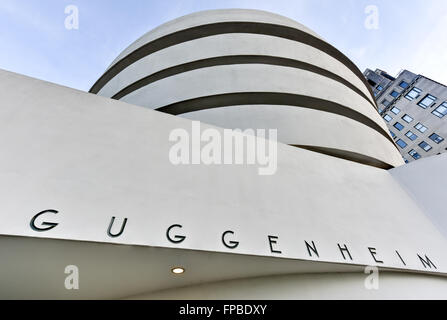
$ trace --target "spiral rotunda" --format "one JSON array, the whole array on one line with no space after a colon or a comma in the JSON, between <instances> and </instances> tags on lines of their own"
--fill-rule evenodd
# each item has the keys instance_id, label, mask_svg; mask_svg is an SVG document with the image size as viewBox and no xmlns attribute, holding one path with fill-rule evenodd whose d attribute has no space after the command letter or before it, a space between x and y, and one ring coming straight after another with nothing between
<instances>
[{"instance_id":1,"label":"spiral rotunda","mask_svg":"<svg viewBox=\"0 0 447 320\"><path fill-rule=\"evenodd\" d=\"M167 23L145 34L120 54L92 88L90 92L179 116L231 129L277 129L279 141L287 144L365 164L383 168L389 168L401 165L402 160L385 124L377 112L374 98L361 72L347 57L312 31L297 22L278 15L261 11L260 10L216 10L192 14Z\"/></svg>"}]
</instances>

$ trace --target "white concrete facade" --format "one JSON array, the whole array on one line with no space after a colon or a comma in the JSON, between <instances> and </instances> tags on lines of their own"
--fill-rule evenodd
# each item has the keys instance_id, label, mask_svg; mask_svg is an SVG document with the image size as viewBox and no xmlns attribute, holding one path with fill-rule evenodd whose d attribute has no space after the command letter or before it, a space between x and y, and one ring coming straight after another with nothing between
<instances>
[{"instance_id":1,"label":"white concrete facade","mask_svg":"<svg viewBox=\"0 0 447 320\"><path fill-rule=\"evenodd\" d=\"M362 74L343 54L306 28L283 17L265 12L252 10L213 10L189 15L165 24L141 37L121 54L92 88L91 92L107 97L231 129L264 128L274 128L278 130L279 140L290 145L334 151L333 155L385 168L395 167L402 164L402 160L383 120L377 113L375 101ZM237 101L227 102L233 95L277 93L277 99L269 103L252 104L242 95ZM201 105L204 99L214 99L217 106ZM314 127L324 127L325 134L317 134ZM197 100L195 107L183 107L192 100ZM339 126L345 126L344 137L340 138ZM285 123L283 119L302 119L302 121ZM309 109L319 110L310 117ZM317 100L312 104L308 103L308 98ZM293 106L287 97L294 97Z\"/></svg>"},{"instance_id":2,"label":"white concrete facade","mask_svg":"<svg viewBox=\"0 0 447 320\"><path fill-rule=\"evenodd\" d=\"M249 115L247 106L235 106L196 111L181 117L156 111L146 106L140 106L67 88L0 70L0 85L3 103L0 109L0 145L3 155L0 159L0 251L4 265L0 270L0 298L124 299L129 298L209 299L386 298L447 298L447 241L444 228L435 217L440 214L411 193L404 172L412 173L408 166L399 167L399 153L385 136L377 131L384 125L380 118L373 116L373 104L361 106L362 97L352 96L359 104L349 104L349 90L341 87L331 99L344 102L364 116L354 118L317 109L283 105L255 104L254 122L244 121ZM171 131L177 129L191 130L192 120L203 119L202 129L213 128L220 132L229 127L252 125L285 127L277 151L278 171L272 176L260 176L255 165L173 165L167 158L173 143L168 140ZM306 134L293 126L293 120L307 129L313 119L324 124L314 135L328 135L331 149L350 150L399 168L391 170L287 145ZM305 79L304 71L279 70L275 67L245 65L239 70L216 67L221 75L236 72L236 80L253 66L284 80L283 86L274 88L289 93L300 88L287 87L287 82L307 80L302 93L326 94L310 85L328 86L326 92L339 85L319 75ZM375 266L381 269L381 289L372 292L364 287L364 266ZM80 290L66 290L64 269L68 264L79 267ZM203 74L204 88L179 89L179 96L205 94L214 87ZM177 99L176 95L165 96L154 91L154 100ZM185 267L184 275L172 275L171 267ZM246 84L240 81L225 87L230 91ZM317 138L306 143L324 147L323 140ZM268 84L254 82L252 90ZM181 78L160 80L173 84ZM210 18L228 15L212 12ZM359 121L370 118L370 127ZM443 164L447 158L437 158Z\"/></svg>"}]
</instances>

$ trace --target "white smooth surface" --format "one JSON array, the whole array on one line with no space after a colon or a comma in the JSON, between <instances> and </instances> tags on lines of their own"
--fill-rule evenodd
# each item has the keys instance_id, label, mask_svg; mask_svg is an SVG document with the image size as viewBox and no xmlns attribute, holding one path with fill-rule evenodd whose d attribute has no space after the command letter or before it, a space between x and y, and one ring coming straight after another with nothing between
<instances>
[{"instance_id":1,"label":"white smooth surface","mask_svg":"<svg viewBox=\"0 0 447 320\"><path fill-rule=\"evenodd\" d=\"M388 132L386 124L371 104L359 95L344 85L334 80L305 70L279 66L255 64L251 65L226 65L200 69L179 74L163 79L137 90L122 98L122 101L154 109L185 100L205 96L228 93L241 92L272 92L298 94L309 96L331 101L340 104L356 111L368 117Z\"/></svg>"},{"instance_id":2,"label":"white smooth surface","mask_svg":"<svg viewBox=\"0 0 447 320\"><path fill-rule=\"evenodd\" d=\"M130 65L113 78L100 90L98 94L107 97L111 97L127 86L149 75L164 69L185 63L212 57L219 57L231 55L263 55L287 58L305 62L314 65L338 75L350 82L356 87L370 97L370 93L363 82L348 68L340 62L326 53L308 45L294 41L276 37L264 35L250 34L223 34L190 41L169 47L151 54ZM370 101L374 101L372 97Z\"/></svg>"},{"instance_id":3,"label":"white smooth surface","mask_svg":"<svg viewBox=\"0 0 447 320\"><path fill-rule=\"evenodd\" d=\"M203 299L307 299L400 298L424 298L441 299L446 297L447 287L446 278L414 273L388 273L384 269L379 275L380 291L370 291L365 289L364 282L367 276L362 267L345 265L274 258L173 249L118 245L21 237L8 237L0 236L0 253L2 257L2 268L0 268L0 299ZM79 290L66 290L64 285L67 275L64 268L69 265L77 265L79 277ZM174 265L183 265L187 271L181 275L173 275L170 270Z\"/></svg>"},{"instance_id":4,"label":"white smooth surface","mask_svg":"<svg viewBox=\"0 0 447 320\"><path fill-rule=\"evenodd\" d=\"M263 55L287 58L305 62L329 71L347 80L354 86L366 94L367 98L341 83L316 73L290 67L262 64L233 64L207 67L180 73L151 83L128 94L119 100L153 109L186 100L220 94L244 92L267 92L297 94L326 100L339 104L363 114L382 128L389 138L373 133L370 139L372 129L363 124L347 125L342 128L324 120L339 117L321 112L310 113L300 108L270 108L270 112L262 116L266 106L253 106L250 112L242 112L235 106L228 106L226 111L210 110L189 113L186 117L192 120L204 120L201 115L208 114L204 117L213 120L209 123L226 128L237 128L240 122L249 123L251 129L276 129L280 132L279 141L288 144L330 149L339 154L356 154L374 159L396 168L403 164L402 157L390 137L385 123L375 109L369 89L348 67L328 54L309 45L272 36L242 33L232 33L206 37L177 44L148 55L130 65L108 81L99 92L100 96L111 97L128 86L148 76L171 67L212 57L223 57L231 55ZM295 27L310 34L314 33L289 19L266 12L236 9L207 11L186 16L168 23L148 33L134 43L120 55L119 59L145 44L164 35L193 26L225 21L238 21L276 23ZM312 130L313 126L325 129L321 130ZM311 114L316 117L311 117L301 116ZM280 121L270 121L273 117ZM351 123L347 118L343 123ZM224 111L228 116L221 117ZM290 119L295 119L292 125Z\"/></svg>"},{"instance_id":5,"label":"white smooth surface","mask_svg":"<svg viewBox=\"0 0 447 320\"><path fill-rule=\"evenodd\" d=\"M433 222L437 229L447 237L447 216L446 211L445 198L447 175L447 154L441 154L418 160L401 168L396 168L390 171L393 176L420 206L427 215Z\"/></svg>"},{"instance_id":6,"label":"white smooth surface","mask_svg":"<svg viewBox=\"0 0 447 320\"><path fill-rule=\"evenodd\" d=\"M246 22L247 16L249 16L251 22L269 23L287 26L303 31L321 39L316 33L299 23L293 20L283 16L260 10L238 9L222 9L218 10L211 10L198 12L187 15L168 22L145 34L134 42L119 55L112 63L111 66L121 59L145 44L166 35L182 30L201 25L222 22Z\"/></svg>"},{"instance_id":7,"label":"white smooth surface","mask_svg":"<svg viewBox=\"0 0 447 320\"><path fill-rule=\"evenodd\" d=\"M341 104L367 116L374 121L388 133L385 122L366 100L350 89L336 81L307 71L284 67L261 65L236 65L232 66L219 66L201 69L183 73L158 81L133 92L120 100L122 101L153 109L162 107L173 103L195 98L212 95L240 92L271 92L297 94L319 98ZM387 154L377 152L375 146L365 152L364 138L360 143L351 144L351 151L372 156L393 166L400 166L403 161L398 151L386 137L380 135L376 138L381 140L378 149L388 149ZM310 127L315 122L320 121L319 115L325 112L315 113L315 118L298 118L302 111L298 106L288 112L283 112L284 108L276 108L279 117L286 118L295 111L296 126ZM265 121L251 122L253 129L275 129L286 133L290 138L296 132L291 126L276 126L272 123L269 127L264 127L269 118L265 115ZM336 128L330 128L327 133L323 131L308 131L306 136L312 134L316 136L313 140L317 146L327 146L326 137ZM348 135L364 137L370 134L371 129L364 125L358 125L355 130L348 126L343 128ZM303 137L296 136L294 139L278 140L284 143L301 144ZM227 128L235 128L235 122L228 122L221 120L218 125ZM336 149L343 149L343 139L341 143L334 145ZM227 112L232 112L235 107L229 106ZM244 116L254 119L249 113ZM210 113L219 112L213 109ZM354 141L356 137L348 139ZM194 120L202 120L200 117ZM251 109L256 110L257 106Z\"/></svg>"},{"instance_id":8,"label":"white smooth surface","mask_svg":"<svg viewBox=\"0 0 447 320\"><path fill-rule=\"evenodd\" d=\"M401 268L402 264L393 251L398 250L407 260L406 268L425 271L416 254L427 254L439 267L437 272L445 272L447 264L444 239L420 209L387 171L279 144L278 149L278 172L272 176L258 176L258 166L189 165L175 166L168 161L169 148L174 144L168 141L169 132L176 128L192 128L189 120L58 86L7 72L0 72L0 78L5 104L1 110L0 147L7 152L0 159L0 191L4 198L0 205L0 210L4 223L0 225L0 234L180 248L268 256L277 256L269 250L267 235L277 235L281 256L296 259L310 259L302 241L315 241L321 253L320 261L344 263L336 244L347 244L354 258L353 264L374 264L367 247L376 247L386 267ZM31 217L44 209L56 209L61 212L53 219L60 224L49 232L37 233L28 226ZM166 228L175 223L183 224L187 240L178 246L168 242L165 235ZM129 219L125 232L121 237L112 239L107 236L106 231L112 216ZM225 230L233 230L241 246L232 251L223 247L220 237ZM211 127L202 123L202 129Z\"/></svg>"},{"instance_id":9,"label":"white smooth surface","mask_svg":"<svg viewBox=\"0 0 447 320\"><path fill-rule=\"evenodd\" d=\"M0 70L0 81L3 103L0 112L0 147L3 152L0 162L0 235L0 253L3 262L0 271L0 297L5 299L26 298L52 299L150 297L151 292L210 283L204 290L178 291L169 297L195 297L214 289L214 282L256 277L317 272L333 273L329 282L320 281L320 297L330 297L334 286L351 297L357 293L363 265L376 265L367 248L374 245L387 270L421 272L414 282L406 273L392 278L390 287L380 297L409 297L413 289L414 297L444 297L445 276L447 269L446 242L421 209L387 171L279 144L278 149L278 173L272 176L258 176L256 166L173 166L168 160L170 130L191 127L189 120L126 104ZM290 298L310 296L302 291L293 291L288 281L264 280L254 281L260 289L269 287L273 290L269 298L282 297L281 292L291 292ZM45 234L33 231L29 224L33 215L45 209L58 209L58 215L45 216L43 220L60 224ZM80 291L70 291L64 287L66 265L77 265L80 272ZM112 216L129 219L124 234L118 238L109 238L106 232ZM167 227L175 223L181 223L187 239L178 246L167 241L165 234ZM233 230L240 245L236 250L226 249L220 241L224 230ZM344 261L337 247L337 243L348 245L354 261ZM315 241L320 257L309 257L303 241ZM428 255L439 269L425 269L416 254ZM171 267L182 265L187 271L184 279L172 278ZM270 252L267 235L279 236L275 249L281 249L281 254ZM341 281L338 272L355 272L348 282ZM309 283L309 275L292 279L291 284ZM398 250L408 265L403 266L394 251ZM256 291L246 293L254 297L263 296ZM225 297L227 285L223 285L221 297Z\"/></svg>"},{"instance_id":10,"label":"white smooth surface","mask_svg":"<svg viewBox=\"0 0 447 320\"><path fill-rule=\"evenodd\" d=\"M292 106L266 105L258 105L254 106L246 105L210 109L182 114L181 117L231 129L266 128L277 128L278 140L285 144L319 146L330 148L339 149L362 154L396 166L400 165L402 159L396 152L395 146L390 142L384 141L384 137L375 130L354 120L336 114Z\"/></svg>"},{"instance_id":11,"label":"white smooth surface","mask_svg":"<svg viewBox=\"0 0 447 320\"><path fill-rule=\"evenodd\" d=\"M423 275L399 273L380 272L378 280L379 288L368 290L364 285L367 275L360 273L320 273L287 275L225 281L161 291L150 294L143 294L131 297L128 299L167 299L190 300L202 299L217 300L303 300L321 299L326 300L370 300L403 299L407 300L424 299L447 299L447 279Z\"/></svg>"}]
</instances>

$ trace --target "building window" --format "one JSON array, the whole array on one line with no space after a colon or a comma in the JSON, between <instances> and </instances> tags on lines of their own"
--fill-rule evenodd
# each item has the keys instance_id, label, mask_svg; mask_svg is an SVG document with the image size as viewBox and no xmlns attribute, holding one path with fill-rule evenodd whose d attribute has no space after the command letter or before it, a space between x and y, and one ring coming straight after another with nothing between
<instances>
[{"instance_id":1,"label":"building window","mask_svg":"<svg viewBox=\"0 0 447 320\"><path fill-rule=\"evenodd\" d=\"M389 101L385 99L385 100L382 101L382 104L386 107L388 107L390 105L390 101Z\"/></svg>"},{"instance_id":2,"label":"building window","mask_svg":"<svg viewBox=\"0 0 447 320\"><path fill-rule=\"evenodd\" d=\"M391 113L392 112L397 115L398 114L399 114L401 110L396 107L394 107L391 109Z\"/></svg>"},{"instance_id":3,"label":"building window","mask_svg":"<svg viewBox=\"0 0 447 320\"><path fill-rule=\"evenodd\" d=\"M396 91L394 90L389 94L395 98L400 94Z\"/></svg>"},{"instance_id":4,"label":"building window","mask_svg":"<svg viewBox=\"0 0 447 320\"><path fill-rule=\"evenodd\" d=\"M396 134L394 134L394 132L390 130L390 133L393 138L397 137L396 136Z\"/></svg>"},{"instance_id":5,"label":"building window","mask_svg":"<svg viewBox=\"0 0 447 320\"><path fill-rule=\"evenodd\" d=\"M435 109L432 113L437 116L437 117L442 118L447 114L447 102L443 102L442 104Z\"/></svg>"},{"instance_id":6,"label":"building window","mask_svg":"<svg viewBox=\"0 0 447 320\"><path fill-rule=\"evenodd\" d=\"M420 147L427 152L431 150L432 148L429 144L424 141L420 143L419 146Z\"/></svg>"},{"instance_id":7,"label":"building window","mask_svg":"<svg viewBox=\"0 0 447 320\"><path fill-rule=\"evenodd\" d=\"M443 138L435 133L434 133L428 137L433 141L438 144L444 141L444 138Z\"/></svg>"},{"instance_id":8,"label":"building window","mask_svg":"<svg viewBox=\"0 0 447 320\"><path fill-rule=\"evenodd\" d=\"M383 87L379 85L377 88L378 91L382 91L383 89Z\"/></svg>"},{"instance_id":9,"label":"building window","mask_svg":"<svg viewBox=\"0 0 447 320\"><path fill-rule=\"evenodd\" d=\"M402 130L404 127L401 123L397 122L394 124L394 126L397 130L402 131Z\"/></svg>"},{"instance_id":10,"label":"building window","mask_svg":"<svg viewBox=\"0 0 447 320\"><path fill-rule=\"evenodd\" d=\"M402 118L405 122L410 123L414 120L412 117L407 114L405 114Z\"/></svg>"},{"instance_id":11,"label":"building window","mask_svg":"<svg viewBox=\"0 0 447 320\"><path fill-rule=\"evenodd\" d=\"M406 137L407 137L412 141L416 140L419 137L411 131L409 131L406 133Z\"/></svg>"},{"instance_id":12,"label":"building window","mask_svg":"<svg viewBox=\"0 0 447 320\"><path fill-rule=\"evenodd\" d=\"M423 124L419 123L414 127L420 132L423 133L427 130L427 126L426 128Z\"/></svg>"},{"instance_id":13,"label":"building window","mask_svg":"<svg viewBox=\"0 0 447 320\"><path fill-rule=\"evenodd\" d=\"M384 121L390 122L392 119L392 117L387 114L385 114L383 118L386 120Z\"/></svg>"},{"instance_id":14,"label":"building window","mask_svg":"<svg viewBox=\"0 0 447 320\"><path fill-rule=\"evenodd\" d=\"M437 98L433 96L428 94L428 95L423 98L417 105L425 109L433 105L433 104L437 99Z\"/></svg>"},{"instance_id":15,"label":"building window","mask_svg":"<svg viewBox=\"0 0 447 320\"><path fill-rule=\"evenodd\" d=\"M420 159L421 157L419 153L417 153L413 148L410 152L409 150L409 155L413 157L416 160Z\"/></svg>"},{"instance_id":16,"label":"building window","mask_svg":"<svg viewBox=\"0 0 447 320\"><path fill-rule=\"evenodd\" d=\"M400 139L396 141L397 145L403 149L406 147L407 147L407 143L406 143L402 140Z\"/></svg>"},{"instance_id":17,"label":"building window","mask_svg":"<svg viewBox=\"0 0 447 320\"><path fill-rule=\"evenodd\" d=\"M400 81L402 82L398 85L402 88L405 89L407 88L409 84L407 82L403 81Z\"/></svg>"},{"instance_id":18,"label":"building window","mask_svg":"<svg viewBox=\"0 0 447 320\"><path fill-rule=\"evenodd\" d=\"M415 87L416 88L414 88L404 97L411 101L418 98L420 95L422 91L422 90L419 89Z\"/></svg>"},{"instance_id":19,"label":"building window","mask_svg":"<svg viewBox=\"0 0 447 320\"><path fill-rule=\"evenodd\" d=\"M397 122L394 124L394 127L400 131L405 127L401 124L402 123Z\"/></svg>"}]
</instances>

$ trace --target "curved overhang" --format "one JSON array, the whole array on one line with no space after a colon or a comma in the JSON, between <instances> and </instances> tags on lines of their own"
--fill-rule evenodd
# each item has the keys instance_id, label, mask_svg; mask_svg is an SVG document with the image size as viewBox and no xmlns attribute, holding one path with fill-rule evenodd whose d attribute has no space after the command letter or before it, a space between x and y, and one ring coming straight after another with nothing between
<instances>
[{"instance_id":1,"label":"curved overhang","mask_svg":"<svg viewBox=\"0 0 447 320\"><path fill-rule=\"evenodd\" d=\"M364 84L369 90L371 95L370 98L374 100L372 92L361 71L343 54L333 46L311 34L301 30L287 26L266 23L250 22L219 22L215 23L202 25L178 31L154 40L139 47L116 62L97 80L90 90L91 93L97 93L114 77L126 68L141 59L160 50L189 41L212 36L235 33L257 34L282 38L302 43L315 48L324 52L342 63L352 71Z\"/></svg>"},{"instance_id":2,"label":"curved overhang","mask_svg":"<svg viewBox=\"0 0 447 320\"><path fill-rule=\"evenodd\" d=\"M176 69L180 66L188 67L192 64L215 59L238 56L254 56L267 57L260 63L269 62L272 58L285 60L289 66L304 65L322 73L335 75L350 83L368 97L370 96L370 91L358 77L342 63L322 51L309 46L286 39L270 36L251 34L224 34L190 41L158 51L141 59L129 66L108 82L97 94L104 96L111 97L120 91L145 78L162 73L166 70ZM190 67L184 71L191 71ZM280 65L286 65L283 61ZM374 99L368 98L374 103Z\"/></svg>"},{"instance_id":3,"label":"curved overhang","mask_svg":"<svg viewBox=\"0 0 447 320\"><path fill-rule=\"evenodd\" d=\"M160 80L186 72L204 68L227 65L259 64L288 67L309 71L336 81L346 86L358 94L373 105L375 108L375 103L371 102L369 97L363 92L344 78L336 74L312 64L296 60L281 57L257 55L235 55L231 56L223 56L204 59L178 65L168 68L159 71L144 77L120 90L120 91L112 96L113 99L119 100L133 92Z\"/></svg>"},{"instance_id":4,"label":"curved overhang","mask_svg":"<svg viewBox=\"0 0 447 320\"><path fill-rule=\"evenodd\" d=\"M401 157L397 156L393 159L389 156L394 154L395 146L391 143L383 143L383 135L375 130L347 117L328 112L323 112L309 108L302 108L294 106L268 105L245 105L241 106L222 107L191 112L182 114L181 117L221 127L232 129L249 130L254 127L269 128L277 128L277 139L288 145L302 146L313 151L322 153L348 160L385 169L399 165ZM326 132L324 140L314 132ZM231 127L227 126L231 123Z\"/></svg>"},{"instance_id":5,"label":"curved overhang","mask_svg":"<svg viewBox=\"0 0 447 320\"><path fill-rule=\"evenodd\" d=\"M213 23L217 21L222 22L243 22L247 21L247 14L250 18L250 21L262 23L278 24L287 26L301 30L320 38L320 36L310 29L294 20L281 15L261 10L249 9L221 9L217 10L206 10L193 13L176 18L161 25L148 32L131 44L117 56L108 68L136 49L156 39L178 31L201 25Z\"/></svg>"},{"instance_id":6,"label":"curved overhang","mask_svg":"<svg viewBox=\"0 0 447 320\"><path fill-rule=\"evenodd\" d=\"M167 23L142 36L119 55L112 64L93 86L89 92L175 115L192 117L202 111L226 107L232 112L236 106L250 106L253 111L263 105L297 107L297 115L304 108L345 117L364 126L358 126L337 143L327 143L324 133L333 136L340 136L335 130L350 130L351 126L344 128L337 126L328 128L310 141L303 141L302 136L292 137L293 127L276 127L291 139L281 141L290 145L306 146L314 151L382 168L389 168L402 165L403 161L383 119L377 114L377 106L370 87L360 70L343 54L312 31L290 19L268 12L236 9L232 10L216 10L201 12L185 16ZM368 140L369 129L382 135L382 141L376 139L375 146L368 144L368 148L357 142L358 137ZM214 121L224 128L236 128L232 122ZM254 129L267 121L251 122ZM298 116L297 126L306 126ZM273 117L281 116L282 108L277 108L278 114ZM384 157L384 149L390 150L389 155ZM314 122L323 116L315 114Z\"/></svg>"},{"instance_id":7,"label":"curved overhang","mask_svg":"<svg viewBox=\"0 0 447 320\"><path fill-rule=\"evenodd\" d=\"M174 129L192 133L194 124L191 120L52 84L0 70L0 84L4 104L0 111L0 148L5 151L0 159L0 190L3 196L0 206L0 247L4 260L0 273L2 288L0 296L6 298L92 298L155 297L163 291L170 297L176 296L172 289L188 286L191 293L216 288L215 283L244 287L251 280L275 292L265 298L279 297L281 292L292 287L276 277L290 275L296 297L306 296L299 283L306 284L304 278L315 272L325 273L340 291L355 295L353 281L357 281L367 266L379 268L390 281L394 297L412 296L445 298L447 269L446 240L420 205L389 171L325 155L326 149L316 152L303 142L298 148L277 143L277 169L273 175L260 176L258 165L176 165L168 159L174 143L169 138ZM309 119L319 115L334 123L334 127L350 127L345 133L355 132L360 125L353 120L327 112L289 106L286 112L309 111ZM82 275L80 290L70 291L64 287L66 266L78 266ZM225 129L203 123L202 128L224 136ZM178 278L170 272L177 265L187 270ZM319 282L320 290L328 290L329 285ZM380 140L386 138L369 128ZM277 113L277 119L284 119L285 113ZM227 107L214 109L229 111Z\"/></svg>"}]
</instances>

